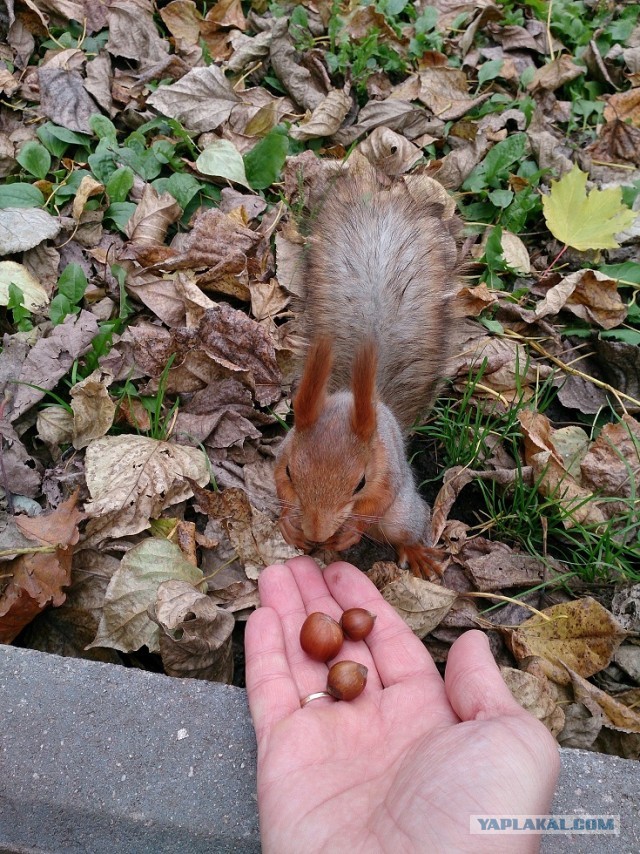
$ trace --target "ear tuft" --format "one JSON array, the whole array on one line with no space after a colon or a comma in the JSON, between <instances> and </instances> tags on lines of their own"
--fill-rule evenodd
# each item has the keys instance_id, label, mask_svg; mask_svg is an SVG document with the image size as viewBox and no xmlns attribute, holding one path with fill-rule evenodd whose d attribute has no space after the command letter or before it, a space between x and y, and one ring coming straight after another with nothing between
<instances>
[{"instance_id":1,"label":"ear tuft","mask_svg":"<svg viewBox=\"0 0 640 854\"><path fill-rule=\"evenodd\" d=\"M359 346L354 359L352 382L352 389L354 400L354 406L351 417L352 428L357 437L364 442L368 442L372 437L376 428L376 385L377 357L375 345L372 341L367 341Z\"/></svg>"},{"instance_id":2,"label":"ear tuft","mask_svg":"<svg viewBox=\"0 0 640 854\"><path fill-rule=\"evenodd\" d=\"M301 381L293 401L293 407L296 429L301 430L307 429L315 424L325 403L328 382L331 371L333 358L330 338L322 337L312 344L307 356Z\"/></svg>"}]
</instances>

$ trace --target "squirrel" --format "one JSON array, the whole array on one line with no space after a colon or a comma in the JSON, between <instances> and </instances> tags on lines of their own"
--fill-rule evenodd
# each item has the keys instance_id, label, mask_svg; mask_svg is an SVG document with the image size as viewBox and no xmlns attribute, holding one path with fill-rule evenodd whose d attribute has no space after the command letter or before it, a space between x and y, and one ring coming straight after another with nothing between
<instances>
[{"instance_id":1,"label":"squirrel","mask_svg":"<svg viewBox=\"0 0 640 854\"><path fill-rule=\"evenodd\" d=\"M431 547L430 508L418 493L406 455L405 440L416 419L427 412L437 395L454 341L455 316L453 301L458 285L458 244L459 220L418 181L414 185L398 179L386 186L374 174L336 177L325 196L308 241L302 319L308 351L299 386L293 400L294 425L279 448L275 468L275 482L281 509L279 524L286 542L307 552L322 546L339 552L357 543L363 535L389 542L397 551L399 564L421 577L436 577L444 571L436 549Z\"/></svg>"}]
</instances>

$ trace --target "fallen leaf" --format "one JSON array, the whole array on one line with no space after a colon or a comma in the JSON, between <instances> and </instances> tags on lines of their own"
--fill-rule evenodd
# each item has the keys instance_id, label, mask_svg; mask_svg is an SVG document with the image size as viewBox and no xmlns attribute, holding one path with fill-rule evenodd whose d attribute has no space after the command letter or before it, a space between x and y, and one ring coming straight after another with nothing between
<instances>
[{"instance_id":1,"label":"fallen leaf","mask_svg":"<svg viewBox=\"0 0 640 854\"><path fill-rule=\"evenodd\" d=\"M55 238L61 230L61 224L58 218L51 216L48 212L35 208L22 208L6 207L0 211L0 255L8 255L24 251L39 245L42 241ZM6 264L15 262L2 262Z\"/></svg>"},{"instance_id":2,"label":"fallen leaf","mask_svg":"<svg viewBox=\"0 0 640 854\"><path fill-rule=\"evenodd\" d=\"M500 667L501 674L507 686L518 703L523 708L543 723L555 738L562 729L565 724L565 715L546 678L540 678L524 671L506 667Z\"/></svg>"},{"instance_id":3,"label":"fallen leaf","mask_svg":"<svg viewBox=\"0 0 640 854\"><path fill-rule=\"evenodd\" d=\"M98 332L98 324L96 318L90 312L82 310L79 315L68 315L63 323L53 328L47 336L39 339L29 352L21 368L19 376L13 378L15 382L13 404L10 416L11 421L16 421L20 416L45 397L46 391L54 388L62 377L69 371L75 360L86 353Z\"/></svg>"},{"instance_id":4,"label":"fallen leaf","mask_svg":"<svg viewBox=\"0 0 640 854\"><path fill-rule=\"evenodd\" d=\"M169 44L159 36L153 17L151 7L146 7L130 0L116 0L109 4L108 19L108 29L109 37L106 48L113 56L124 57L139 63L143 67L162 62L169 50Z\"/></svg>"},{"instance_id":5,"label":"fallen leaf","mask_svg":"<svg viewBox=\"0 0 640 854\"><path fill-rule=\"evenodd\" d=\"M516 659L521 662L531 657L539 657L543 669L548 678L561 685L566 685L570 681L564 665L569 666L582 676L589 677L608 665L626 633L610 612L590 596L547 608L542 613L550 619L535 615L513 630L503 629L503 634Z\"/></svg>"},{"instance_id":6,"label":"fallen leaf","mask_svg":"<svg viewBox=\"0 0 640 854\"><path fill-rule=\"evenodd\" d=\"M163 245L169 227L181 218L182 210L173 197L168 193L159 194L152 185L146 184L140 201L125 228L125 232L135 246L140 247Z\"/></svg>"},{"instance_id":7,"label":"fallen leaf","mask_svg":"<svg viewBox=\"0 0 640 854\"><path fill-rule=\"evenodd\" d=\"M459 118L482 103L490 97L489 92L475 97L470 97L468 93L468 82L466 74L461 70L447 65L431 67L421 71L419 75L421 86L418 98L423 103L439 118L446 121Z\"/></svg>"},{"instance_id":8,"label":"fallen leaf","mask_svg":"<svg viewBox=\"0 0 640 854\"><path fill-rule=\"evenodd\" d=\"M543 560L534 556L516 553L504 543L490 541L482 537L476 537L465 543L457 558L461 563L479 591L491 592L518 586L529 587L534 586L545 580L548 570Z\"/></svg>"},{"instance_id":9,"label":"fallen leaf","mask_svg":"<svg viewBox=\"0 0 640 854\"><path fill-rule=\"evenodd\" d=\"M104 185L89 175L85 175L82 179L75 196L72 208L72 215L75 220L80 220L82 214L88 200L94 196L99 195L104 192Z\"/></svg>"},{"instance_id":10,"label":"fallen leaf","mask_svg":"<svg viewBox=\"0 0 640 854\"><path fill-rule=\"evenodd\" d=\"M180 121L186 129L200 133L215 129L228 119L234 106L240 102L240 98L233 90L223 71L216 64L206 67L193 69L172 85L159 87L148 99L148 103L162 114Z\"/></svg>"},{"instance_id":11,"label":"fallen leaf","mask_svg":"<svg viewBox=\"0 0 640 854\"><path fill-rule=\"evenodd\" d=\"M381 581L380 576L375 581L384 599L395 608L398 613L417 636L422 639L440 624L458 597L457 592L415 577L409 571L401 571L400 576L380 587Z\"/></svg>"},{"instance_id":12,"label":"fallen leaf","mask_svg":"<svg viewBox=\"0 0 640 854\"><path fill-rule=\"evenodd\" d=\"M632 88L624 92L616 93L610 96L604 110L604 117L607 122L611 122L617 119L623 122L629 120L632 125L640 128L640 88Z\"/></svg>"},{"instance_id":13,"label":"fallen leaf","mask_svg":"<svg viewBox=\"0 0 640 854\"><path fill-rule=\"evenodd\" d=\"M247 497L243 490L229 487L222 492L213 492L194 488L197 505L201 511L213 519L220 520L242 564L249 579L256 580L263 567L276 563L281 563L288 559L299 555L299 552L284 541L277 522L262 512L251 506Z\"/></svg>"},{"instance_id":14,"label":"fallen leaf","mask_svg":"<svg viewBox=\"0 0 640 854\"><path fill-rule=\"evenodd\" d=\"M91 134L90 118L99 112L96 104L84 88L83 78L78 71L52 67L39 67L38 72L38 78L40 93L40 108L49 119L56 124L74 131Z\"/></svg>"},{"instance_id":15,"label":"fallen leaf","mask_svg":"<svg viewBox=\"0 0 640 854\"><path fill-rule=\"evenodd\" d=\"M229 180L251 189L246 177L243 157L233 143L228 140L220 139L211 143L201 152L196 161L196 167L201 174Z\"/></svg>"},{"instance_id":16,"label":"fallen leaf","mask_svg":"<svg viewBox=\"0 0 640 854\"><path fill-rule=\"evenodd\" d=\"M21 643L29 648L67 657L81 658L118 664L123 662L120 656L115 650L104 648L85 650L86 645L95 637L103 607L105 593L110 579L120 564L119 560L103 552L86 549L74 553L70 586L66 591L66 598L62 605L46 609L33 620L21 633Z\"/></svg>"},{"instance_id":17,"label":"fallen leaf","mask_svg":"<svg viewBox=\"0 0 640 854\"><path fill-rule=\"evenodd\" d=\"M80 449L85 447L92 441L105 435L112 426L116 409L116 405L111 399L108 392L108 386L112 378L108 377L108 383L98 369L85 379L75 384L70 391L73 414L72 443L75 448Z\"/></svg>"},{"instance_id":18,"label":"fallen leaf","mask_svg":"<svg viewBox=\"0 0 640 854\"><path fill-rule=\"evenodd\" d=\"M633 223L637 215L622 203L622 192L619 186L604 190L592 189L587 195L586 190L587 175L575 164L571 170L558 181L551 181L550 194L542 196L543 212L547 226L554 237L563 243L581 251L620 247L614 236L623 231Z\"/></svg>"},{"instance_id":19,"label":"fallen leaf","mask_svg":"<svg viewBox=\"0 0 640 854\"><path fill-rule=\"evenodd\" d=\"M168 507L192 496L188 478L202 485L209 483L209 473L202 450L140 436L124 435L103 437L87 445L85 461L87 486L91 499L84 507L90 519L86 534L93 544L109 537L120 537L138 533L149 527L150 519L157 517Z\"/></svg>"},{"instance_id":20,"label":"fallen leaf","mask_svg":"<svg viewBox=\"0 0 640 854\"><path fill-rule=\"evenodd\" d=\"M86 649L105 646L129 653L146 645L151 652L160 652L160 628L148 617L148 608L155 603L159 586L163 582L173 580L183 581L195 588L204 588L203 573L184 558L179 548L168 540L157 538L148 538L132 548L125 554L110 581L105 595L104 606L96 636Z\"/></svg>"},{"instance_id":21,"label":"fallen leaf","mask_svg":"<svg viewBox=\"0 0 640 854\"><path fill-rule=\"evenodd\" d=\"M337 132L346 116L352 106L352 99L344 90L332 89L324 100L316 107L309 119L291 127L290 134L291 138L301 141L331 136Z\"/></svg>"},{"instance_id":22,"label":"fallen leaf","mask_svg":"<svg viewBox=\"0 0 640 854\"><path fill-rule=\"evenodd\" d=\"M165 672L170 676L231 683L233 674L232 632L236 622L232 614L214 604L210 598L197 590L190 583L171 579L160 584L157 591L157 599L148 609L149 617L160 627L159 646Z\"/></svg>"},{"instance_id":23,"label":"fallen leaf","mask_svg":"<svg viewBox=\"0 0 640 854\"><path fill-rule=\"evenodd\" d=\"M625 413L617 423L606 424L581 461L580 468L585 485L606 495L631 498L637 497L640 486L640 426L636 420Z\"/></svg>"},{"instance_id":24,"label":"fallen leaf","mask_svg":"<svg viewBox=\"0 0 640 854\"><path fill-rule=\"evenodd\" d=\"M569 82L584 74L584 69L574 63L571 57L567 54L562 54L536 70L534 75L527 87L530 91L545 90L550 91L554 91Z\"/></svg>"},{"instance_id":25,"label":"fallen leaf","mask_svg":"<svg viewBox=\"0 0 640 854\"><path fill-rule=\"evenodd\" d=\"M16 530L33 543L34 551L17 557L8 564L4 564L10 571L10 580L0 591L0 643L11 643L24 627L48 605L61 605L65 599L63 588L69 585L73 547L79 540L78 526L84 515L76 508L77 498L75 494L55 510L34 518L19 516L15 518ZM39 547L52 547L49 552L38 552Z\"/></svg>"},{"instance_id":26,"label":"fallen leaf","mask_svg":"<svg viewBox=\"0 0 640 854\"><path fill-rule=\"evenodd\" d=\"M41 311L49 302L49 298L44 288L28 271L24 266L12 261L1 261L0 266L0 305L6 306L9 301L9 288L11 284L19 288L22 294L24 307L32 311Z\"/></svg>"}]
</instances>

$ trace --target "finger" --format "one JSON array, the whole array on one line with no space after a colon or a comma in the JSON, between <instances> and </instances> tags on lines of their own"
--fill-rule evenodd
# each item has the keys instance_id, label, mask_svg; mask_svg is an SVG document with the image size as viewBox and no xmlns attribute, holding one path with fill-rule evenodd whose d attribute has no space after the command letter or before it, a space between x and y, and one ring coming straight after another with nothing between
<instances>
[{"instance_id":1,"label":"finger","mask_svg":"<svg viewBox=\"0 0 640 854\"><path fill-rule=\"evenodd\" d=\"M291 672L285 651L285 644L279 615L269 607L261 607L250 615L245 632L246 674L246 683L249 705L258 741L267 736L275 724L299 708L299 698L298 691Z\"/></svg>"},{"instance_id":2,"label":"finger","mask_svg":"<svg viewBox=\"0 0 640 854\"><path fill-rule=\"evenodd\" d=\"M460 636L454 643L449 651L445 674L445 687L450 703L461 720L465 721L489 719L505 715L524 713L507 687L494 660L485 634L477 630L471 630Z\"/></svg>"},{"instance_id":3,"label":"finger","mask_svg":"<svg viewBox=\"0 0 640 854\"><path fill-rule=\"evenodd\" d=\"M259 591L262 605L273 609L279 617L287 662L300 699L311 693L325 690L328 670L326 664L312 660L300 647L299 636L301 627L307 615L300 588L291 568L286 565L274 565L263 570L259 578ZM302 557L302 561L309 561L322 580L320 571L314 561ZM314 702L314 706L333 702L329 700L319 700Z\"/></svg>"},{"instance_id":4,"label":"finger","mask_svg":"<svg viewBox=\"0 0 640 854\"><path fill-rule=\"evenodd\" d=\"M337 602L328 588L323 574L315 562L309 558L296 558L287 562L297 583L307 614L318 611L327 614L339 622L345 609ZM373 658L367 645L361 642L355 642L345 638L338 655L327 663L329 667L337 661L344 660L355 661L366 666L368 671L366 691L378 691L383 687Z\"/></svg>"},{"instance_id":5,"label":"finger","mask_svg":"<svg viewBox=\"0 0 640 854\"><path fill-rule=\"evenodd\" d=\"M376 615L373 631L365 638L383 685L387 687L417 676L422 676L433 681L433 690L438 692L439 697L445 696L442 680L432 659L423 645L390 604L386 602L371 581L359 570L344 561L333 564L324 571L324 579L331 593L342 608L363 607Z\"/></svg>"}]
</instances>

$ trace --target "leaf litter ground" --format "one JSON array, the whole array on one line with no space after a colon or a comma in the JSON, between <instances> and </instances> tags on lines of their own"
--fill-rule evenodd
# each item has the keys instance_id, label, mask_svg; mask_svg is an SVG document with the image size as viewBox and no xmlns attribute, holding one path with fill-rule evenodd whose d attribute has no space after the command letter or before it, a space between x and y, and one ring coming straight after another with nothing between
<instances>
[{"instance_id":1,"label":"leaf litter ground","mask_svg":"<svg viewBox=\"0 0 640 854\"><path fill-rule=\"evenodd\" d=\"M241 679L243 622L258 602L256 581L262 566L294 555L279 533L271 466L289 418L291 385L300 366L295 323L303 273L304 220L316 190L340 169L369 163L398 181L410 173L465 219L465 274L458 300L465 318L464 341L436 409L413 432L410 453L433 511L433 533L449 563L441 586L414 578L393 564L391 553L364 542L349 555L374 581L443 665L453 639L470 627L484 628L512 693L566 745L640 756L640 566L638 494L640 463L640 253L640 5L561 0L475 4L377 1L369 4L239 2L89 3L35 0L11 9L2 24L0 131L0 290L4 339L0 356L3 512L0 581L0 641L221 682Z\"/></svg>"}]
</instances>

